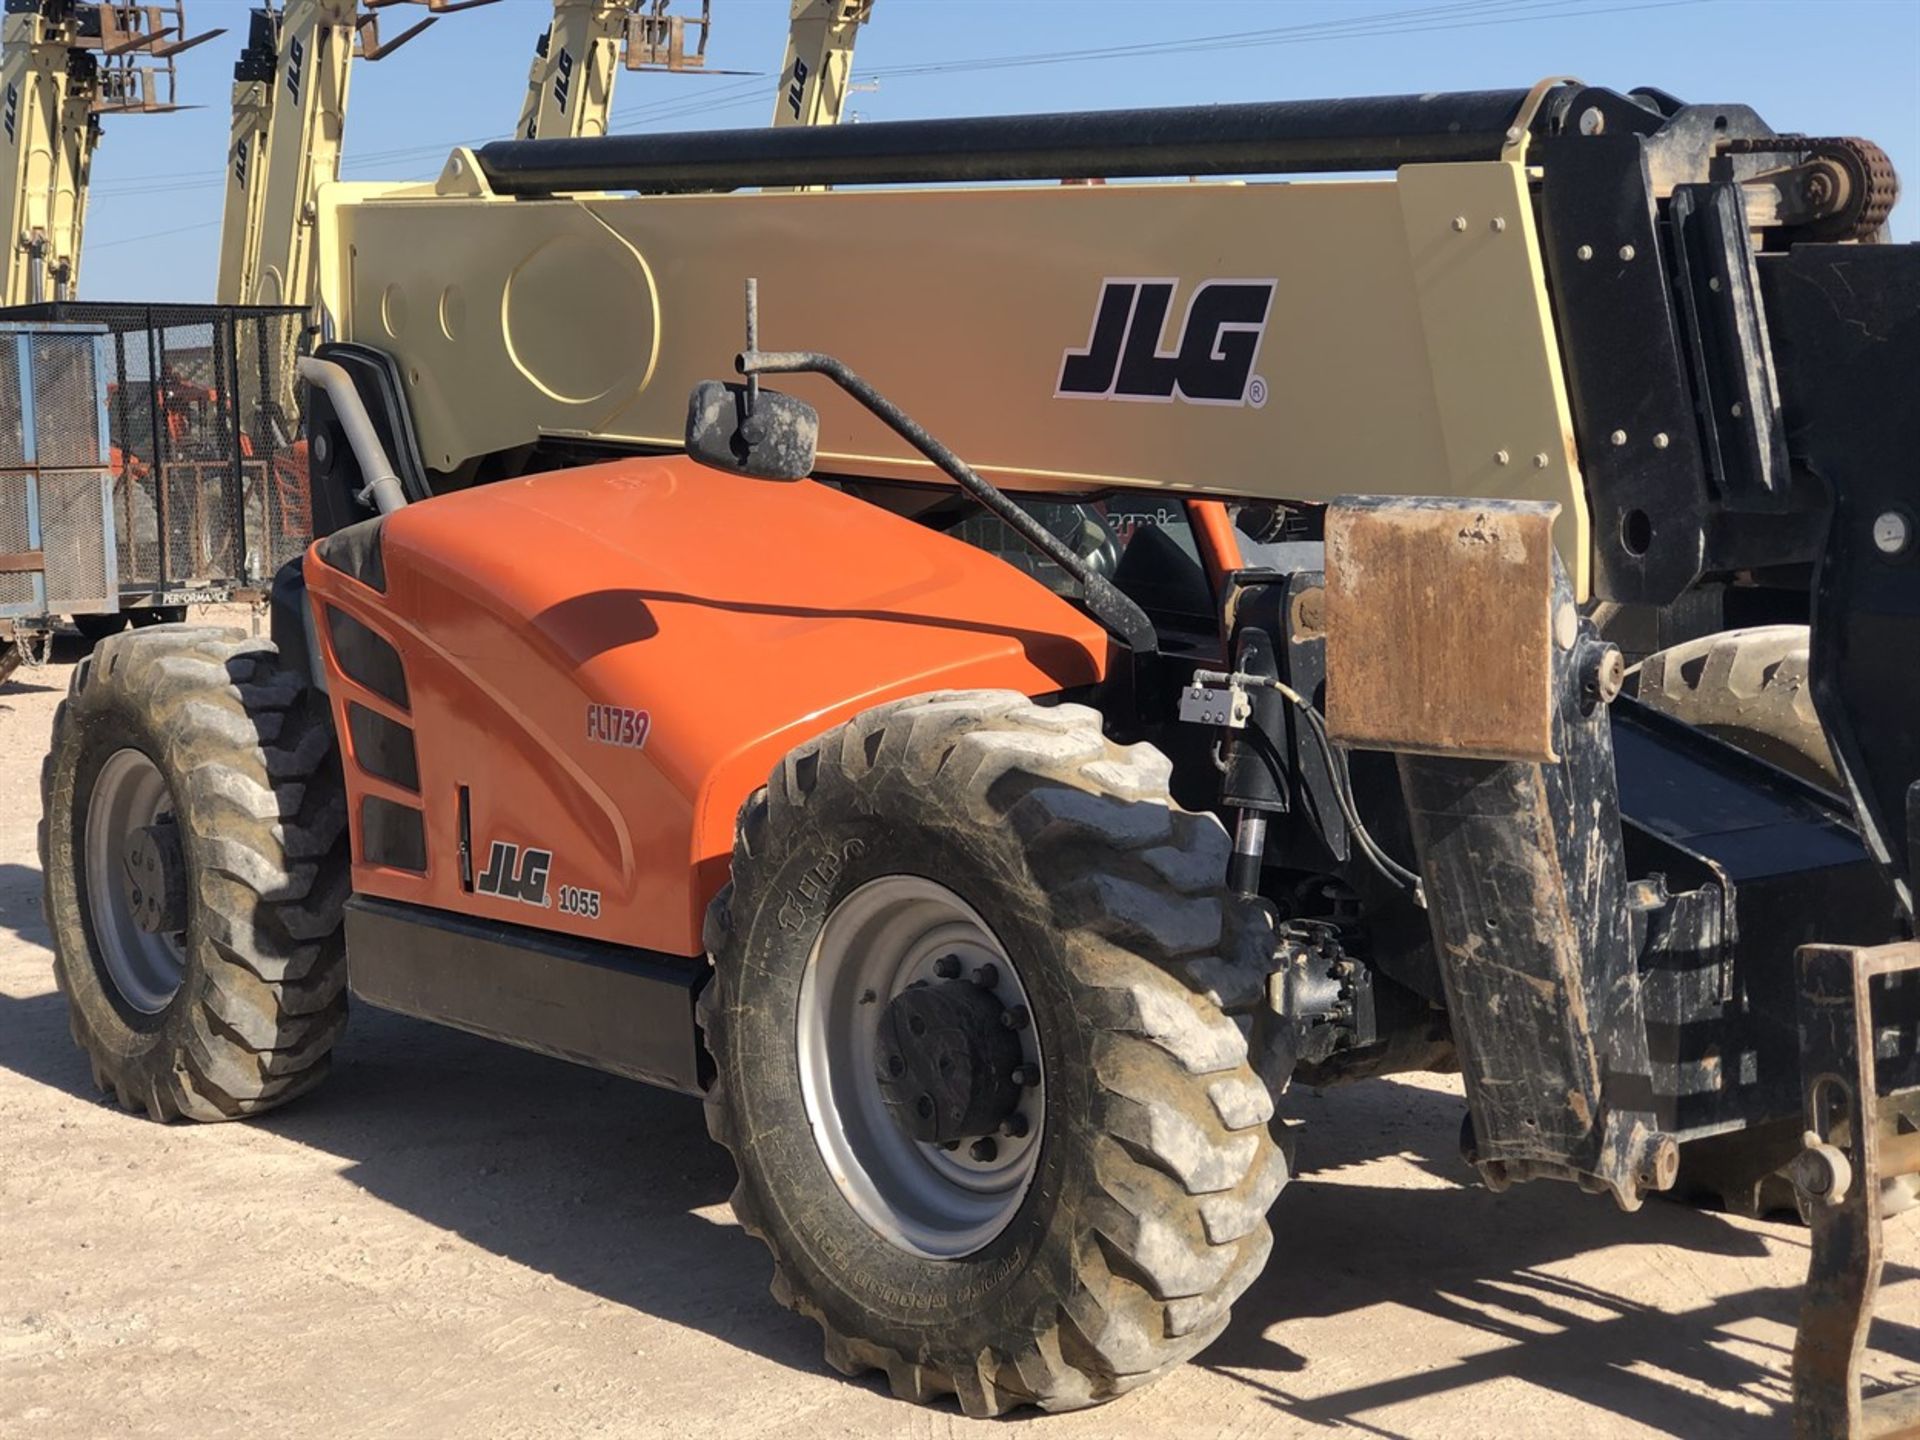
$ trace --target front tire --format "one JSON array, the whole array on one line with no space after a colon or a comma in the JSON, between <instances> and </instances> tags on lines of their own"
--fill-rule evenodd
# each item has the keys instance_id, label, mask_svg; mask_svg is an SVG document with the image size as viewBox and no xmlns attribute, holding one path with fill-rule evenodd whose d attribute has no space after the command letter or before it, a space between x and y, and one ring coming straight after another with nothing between
<instances>
[{"instance_id":1,"label":"front tire","mask_svg":"<svg viewBox=\"0 0 1920 1440\"><path fill-rule=\"evenodd\" d=\"M329 726L298 676L279 669L273 645L230 632L180 627L144 629L106 639L74 671L69 697L55 712L52 746L43 766L40 852L57 981L68 1002L73 1039L89 1056L97 1085L157 1120L234 1118L273 1108L319 1083L346 1015L345 970L340 927L348 880L342 788Z\"/></svg>"},{"instance_id":2,"label":"front tire","mask_svg":"<svg viewBox=\"0 0 1920 1440\"><path fill-rule=\"evenodd\" d=\"M1846 791L1814 707L1810 673L1810 631L1806 625L1782 625L1719 632L1654 654L1643 663L1638 696L1646 703L1838 795ZM1802 1120L1792 1116L1760 1127L1683 1144L1676 1188L1679 1198L1706 1201L1731 1212L1753 1216L1802 1213L1800 1199L1784 1169L1801 1150ZM1901 1175L1882 1182L1882 1209L1889 1216L1920 1206L1920 1176ZM1920 1105L1908 1099L1884 1099L1880 1105L1882 1131L1890 1138L1920 1128Z\"/></svg>"},{"instance_id":3,"label":"front tire","mask_svg":"<svg viewBox=\"0 0 1920 1440\"><path fill-rule=\"evenodd\" d=\"M1844 790L1813 704L1809 659L1810 635L1806 625L1776 625L1716 633L1651 655L1641 665L1637 697L1653 708L1695 726L1796 775L1837 793Z\"/></svg>"},{"instance_id":4,"label":"front tire","mask_svg":"<svg viewBox=\"0 0 1920 1440\"><path fill-rule=\"evenodd\" d=\"M742 811L730 884L709 910L708 945L716 969L700 1010L718 1076L706 1100L710 1131L737 1161L736 1215L774 1254L774 1296L821 1324L828 1361L846 1373L884 1369L896 1394L922 1402L953 1392L969 1415L993 1415L1027 1403L1062 1411L1111 1399L1193 1356L1226 1326L1229 1305L1259 1273L1272 1243L1264 1215L1288 1175L1268 1126L1273 1110L1232 1012L1251 1013L1264 993L1264 910L1224 893L1228 838L1214 817L1182 811L1167 795L1170 766L1151 746L1108 743L1094 710L1040 706L1015 693L965 691L883 705L791 753ZM998 1067L1031 1072L978 1160L972 1137L929 1142L885 1127L911 1107L886 1101L880 1072L902 1057L884 1041L924 1014L1000 1014L1000 1027L913 1030L928 1053L994 1060L973 1099L991 1110ZM822 1115L823 1095L848 1113Z\"/></svg>"}]
</instances>

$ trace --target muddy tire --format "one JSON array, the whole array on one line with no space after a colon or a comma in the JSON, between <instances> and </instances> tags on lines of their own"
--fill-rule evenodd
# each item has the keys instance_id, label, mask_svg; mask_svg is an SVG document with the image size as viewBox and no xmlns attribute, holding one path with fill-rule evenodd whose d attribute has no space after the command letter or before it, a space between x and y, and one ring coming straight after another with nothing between
<instances>
[{"instance_id":1,"label":"muddy tire","mask_svg":"<svg viewBox=\"0 0 1920 1440\"><path fill-rule=\"evenodd\" d=\"M146 628L108 638L75 668L69 696L56 711L51 749L43 766L39 844L56 979L69 1004L71 1030L101 1089L157 1120L223 1120L266 1111L310 1089L322 1079L346 1014L341 914L348 887L344 805L330 727L299 676L280 670L272 643L217 629Z\"/></svg>"},{"instance_id":2,"label":"muddy tire","mask_svg":"<svg viewBox=\"0 0 1920 1440\"><path fill-rule=\"evenodd\" d=\"M1257 1277L1272 1244L1264 1215L1287 1177L1267 1090L1250 1068L1242 1019L1263 996L1265 911L1224 894L1229 841L1214 817L1182 811L1168 796L1169 762L1150 746L1109 744L1092 709L1041 706L1013 693L964 691L883 705L791 753L741 811L730 886L712 904L706 935L716 972L701 1001L701 1020L719 1075L706 1100L709 1129L738 1165L735 1214L774 1254L774 1297L821 1324L827 1360L845 1373L884 1370L896 1395L926 1403L951 1392L970 1416L1030 1405L1065 1411L1109 1400L1188 1360L1223 1329L1231 1302ZM886 1128L907 1110L872 1109L860 1066L879 1052L859 1048L920 991L909 962L872 986L857 967L837 994L821 980L832 964L885 967L888 954L915 955L915 915L932 916L923 948L947 986L1016 983L1021 1001L1009 1023L1029 1047L1017 1136L995 1161L1027 1168L941 1181L973 1148L890 1138ZM844 944L849 915L871 925Z\"/></svg>"},{"instance_id":3,"label":"muddy tire","mask_svg":"<svg viewBox=\"0 0 1920 1440\"><path fill-rule=\"evenodd\" d=\"M1805 779L1837 791L1839 778L1815 710L1809 676L1809 632L1806 626L1780 625L1724 632L1658 652L1642 663L1637 696L1650 706L1704 730Z\"/></svg>"}]
</instances>

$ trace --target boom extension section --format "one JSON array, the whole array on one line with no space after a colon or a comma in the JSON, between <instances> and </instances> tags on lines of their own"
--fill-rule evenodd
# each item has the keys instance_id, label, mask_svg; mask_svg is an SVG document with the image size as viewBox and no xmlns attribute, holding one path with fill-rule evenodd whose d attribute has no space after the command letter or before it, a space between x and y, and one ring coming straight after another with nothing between
<instances>
[{"instance_id":1,"label":"boom extension section","mask_svg":"<svg viewBox=\"0 0 1920 1440\"><path fill-rule=\"evenodd\" d=\"M854 49L860 27L870 19L874 0L793 0L788 43L781 71L781 89L776 101L772 123L776 128L826 126L840 123L849 87Z\"/></svg>"}]
</instances>

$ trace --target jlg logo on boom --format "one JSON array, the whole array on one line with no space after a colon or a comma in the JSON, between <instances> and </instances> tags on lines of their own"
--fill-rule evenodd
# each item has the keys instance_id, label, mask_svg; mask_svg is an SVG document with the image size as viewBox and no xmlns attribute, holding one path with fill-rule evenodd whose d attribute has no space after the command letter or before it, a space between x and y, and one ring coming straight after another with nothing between
<instances>
[{"instance_id":1,"label":"jlg logo on boom","mask_svg":"<svg viewBox=\"0 0 1920 1440\"><path fill-rule=\"evenodd\" d=\"M1271 306L1274 280L1213 279L1199 283L1190 297L1172 349L1161 344L1178 282L1172 279L1110 278L1104 280L1087 344L1065 351L1055 397L1168 403L1177 399L1192 404L1260 407L1267 402L1267 383L1253 372Z\"/></svg>"},{"instance_id":2,"label":"jlg logo on boom","mask_svg":"<svg viewBox=\"0 0 1920 1440\"><path fill-rule=\"evenodd\" d=\"M810 73L809 68L803 59L796 58L791 75L787 95L788 104L792 115L797 119L801 116L806 83Z\"/></svg>"}]
</instances>

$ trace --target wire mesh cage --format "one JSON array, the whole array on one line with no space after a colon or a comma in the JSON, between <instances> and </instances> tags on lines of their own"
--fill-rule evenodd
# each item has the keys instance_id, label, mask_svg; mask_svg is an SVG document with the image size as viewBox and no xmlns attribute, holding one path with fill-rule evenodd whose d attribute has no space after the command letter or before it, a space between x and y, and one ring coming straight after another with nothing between
<instances>
[{"instance_id":1,"label":"wire mesh cage","mask_svg":"<svg viewBox=\"0 0 1920 1440\"><path fill-rule=\"evenodd\" d=\"M303 550L312 537L304 441L294 403L293 368L305 321L304 311L289 307L56 302L0 310L0 320L103 326L113 521L122 592L145 591L159 604L258 583ZM78 422L61 409L36 428L43 465L84 446ZM0 453L15 442L0 412Z\"/></svg>"},{"instance_id":2,"label":"wire mesh cage","mask_svg":"<svg viewBox=\"0 0 1920 1440\"><path fill-rule=\"evenodd\" d=\"M118 610L120 595L107 451L103 355L104 336L99 327L74 324L0 322L0 620L30 619L55 613L88 614Z\"/></svg>"}]
</instances>

